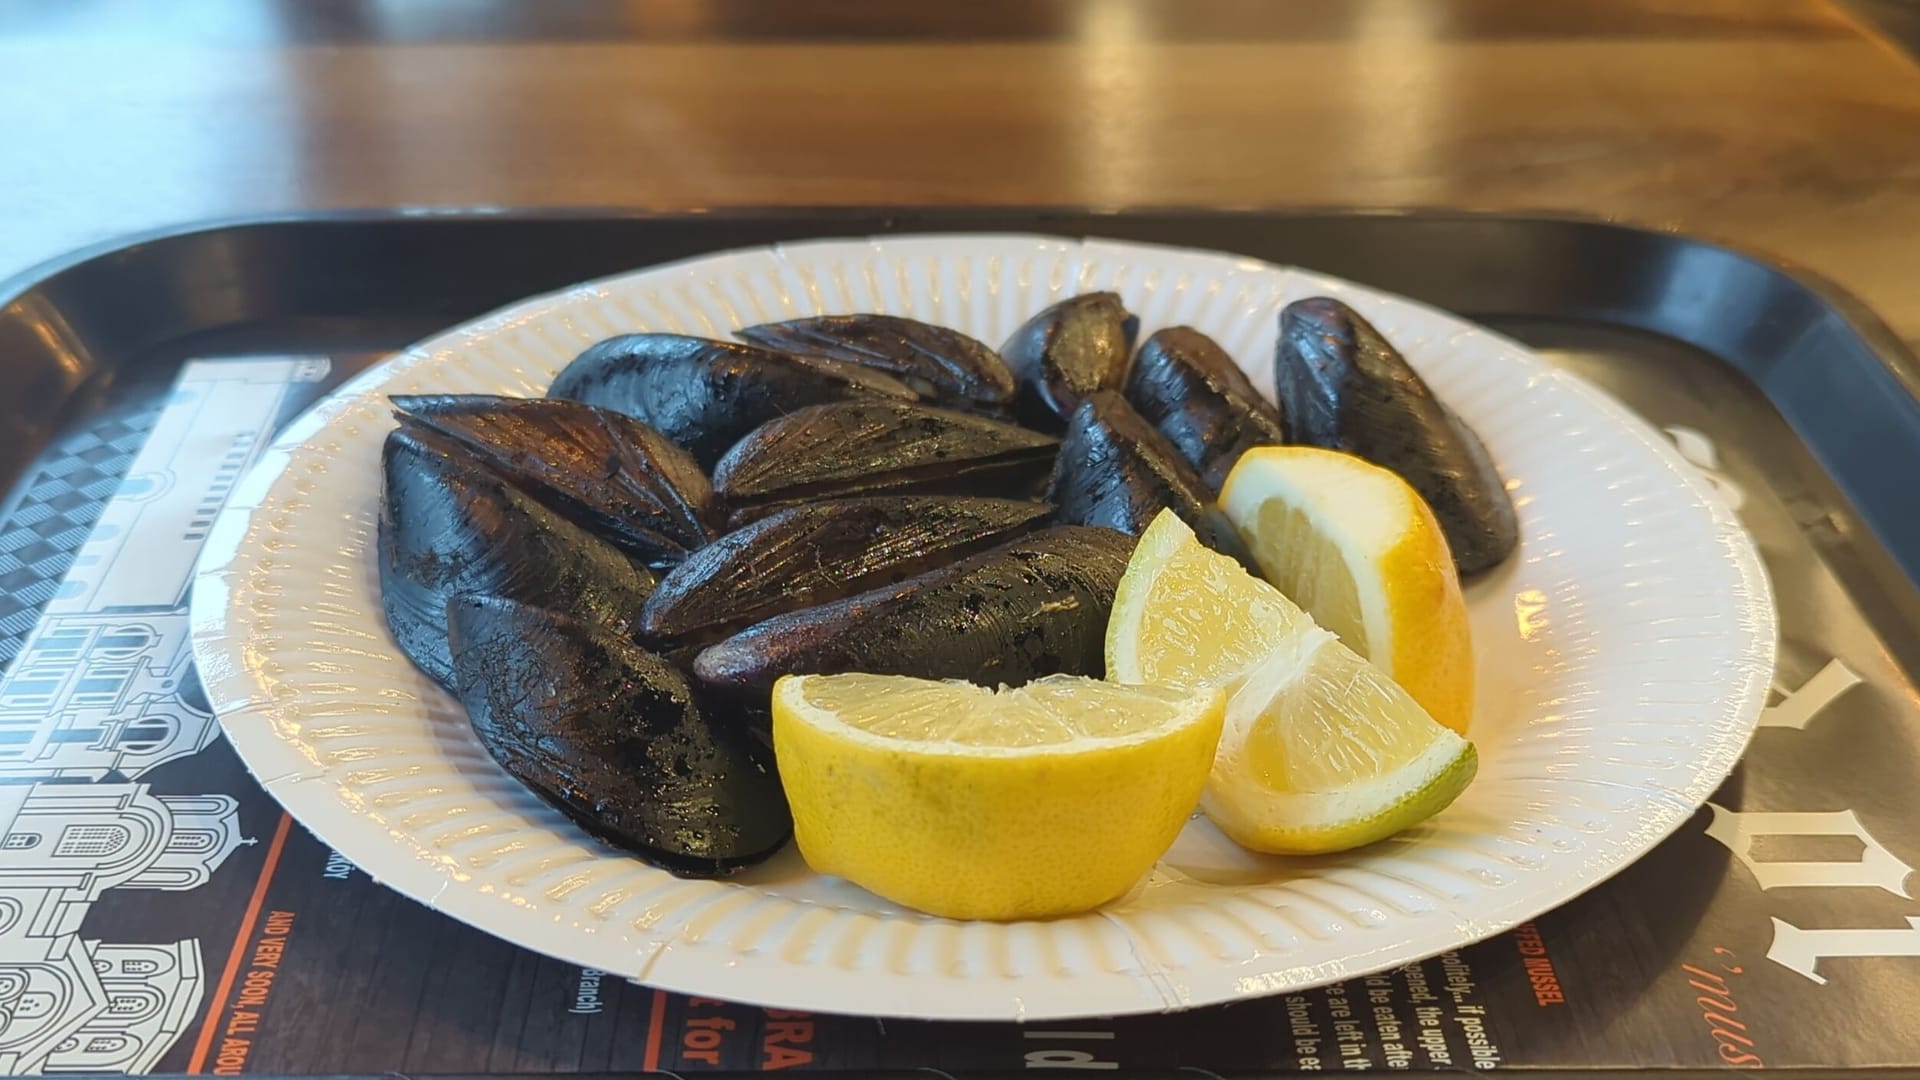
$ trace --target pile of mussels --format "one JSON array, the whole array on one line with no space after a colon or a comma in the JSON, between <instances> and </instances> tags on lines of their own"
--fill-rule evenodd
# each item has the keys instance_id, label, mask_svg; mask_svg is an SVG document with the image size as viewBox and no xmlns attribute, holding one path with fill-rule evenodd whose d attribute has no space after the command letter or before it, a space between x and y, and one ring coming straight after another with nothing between
<instances>
[{"instance_id":1,"label":"pile of mussels","mask_svg":"<svg viewBox=\"0 0 1920 1080\"><path fill-rule=\"evenodd\" d=\"M597 835L681 876L726 876L782 848L792 829L767 736L768 689L782 674L857 671L1016 684L1053 672L1100 676L1107 611L1137 534L1165 507L1226 550L1209 507L1229 469L1248 447L1293 442L1348 451L1400 472L1433 506L1463 574L1499 563L1517 543L1514 511L1481 444L1370 324L1337 300L1315 297L1284 308L1277 357L1277 404L1264 399L1220 346L1190 327L1161 330L1134 349L1138 323L1114 293L1088 293L1046 308L996 350L953 330L886 315L827 316L746 328L737 343L655 333L621 335L587 348L557 376L544 400L478 396L394 396L399 425L385 441L378 541L384 612L398 644L423 672L459 696L483 745L509 773Z\"/></svg>"}]
</instances>

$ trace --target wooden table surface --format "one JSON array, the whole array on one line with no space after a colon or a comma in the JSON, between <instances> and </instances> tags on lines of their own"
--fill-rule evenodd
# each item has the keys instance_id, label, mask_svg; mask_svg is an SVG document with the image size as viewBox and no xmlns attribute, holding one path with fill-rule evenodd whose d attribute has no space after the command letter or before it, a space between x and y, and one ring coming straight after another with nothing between
<instances>
[{"instance_id":1,"label":"wooden table surface","mask_svg":"<svg viewBox=\"0 0 1920 1080\"><path fill-rule=\"evenodd\" d=\"M1920 330L1920 68L1846 8L1817 0L1362 0L1346 3L1269 0L975 0L949 4L664 0L643 3L391 0L14 1L0 8L0 275L126 232L234 214L401 205L686 208L779 204L978 204L1442 207L1574 211L1715 237L1813 267L1860 295L1911 340Z\"/></svg>"}]
</instances>

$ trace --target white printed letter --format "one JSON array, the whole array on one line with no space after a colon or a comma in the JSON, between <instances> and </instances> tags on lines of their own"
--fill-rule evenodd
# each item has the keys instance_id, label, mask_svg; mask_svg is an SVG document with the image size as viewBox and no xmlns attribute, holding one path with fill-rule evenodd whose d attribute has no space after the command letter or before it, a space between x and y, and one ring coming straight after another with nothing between
<instances>
[{"instance_id":1,"label":"white printed letter","mask_svg":"<svg viewBox=\"0 0 1920 1080\"><path fill-rule=\"evenodd\" d=\"M1737 511L1744 505L1745 495L1739 485L1721 473L1717 449L1709 438L1695 429L1678 426L1671 426L1664 429L1674 443L1681 456L1698 469L1706 480L1714 487L1729 508Z\"/></svg>"},{"instance_id":2,"label":"white printed letter","mask_svg":"<svg viewBox=\"0 0 1920 1080\"><path fill-rule=\"evenodd\" d=\"M1761 888L1818 887L1876 887L1903 898L1911 898L1904 885L1912 870L1866 831L1853 811L1813 812L1735 812L1708 802L1713 817L1705 833L1725 846L1748 868ZM1760 862L1751 857L1754 838L1767 835L1786 836L1853 836L1865 846L1858 860L1805 862Z\"/></svg>"},{"instance_id":3,"label":"white printed letter","mask_svg":"<svg viewBox=\"0 0 1920 1080\"><path fill-rule=\"evenodd\" d=\"M1908 917L1907 929L1803 929L1773 917L1774 939L1767 957L1818 984L1826 984L1828 980L1816 971L1821 959L1844 957L1920 957L1920 917Z\"/></svg>"},{"instance_id":4,"label":"white printed letter","mask_svg":"<svg viewBox=\"0 0 1920 1080\"><path fill-rule=\"evenodd\" d=\"M1758 723L1760 727L1803 729L1825 708L1845 693L1862 682L1862 678L1836 659L1832 659L1796 691L1787 692L1779 704L1764 708Z\"/></svg>"}]
</instances>

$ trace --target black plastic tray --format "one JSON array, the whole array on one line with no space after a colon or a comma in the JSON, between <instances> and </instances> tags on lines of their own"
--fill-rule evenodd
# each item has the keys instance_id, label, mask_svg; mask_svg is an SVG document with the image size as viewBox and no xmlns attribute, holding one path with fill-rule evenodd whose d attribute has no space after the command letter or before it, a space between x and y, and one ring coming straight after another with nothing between
<instances>
[{"instance_id":1,"label":"black plastic tray","mask_svg":"<svg viewBox=\"0 0 1920 1080\"><path fill-rule=\"evenodd\" d=\"M1836 664L1858 681L1802 732L1764 731L1715 802L1728 811L1851 813L1873 842L1904 866L1920 864L1920 692L1920 502L1910 494L1920 458L1920 366L1872 314L1826 282L1690 238L1591 221L1433 213L1005 212L774 211L672 216L613 214L360 214L211 225L86 251L0 287L0 661L12 659L189 357L326 356L336 379L421 336L513 300L587 278L716 250L805 237L957 230L1089 235L1227 250L1332 273L1449 309L1515 337L1600 385L1690 446L1738 498L1775 582L1783 624L1779 687L1790 692ZM146 774L27 777L8 770L0 715L0 786L107 783L159 792L228 793L253 846L236 849L204 885L184 894L109 888L73 927L42 928L32 947L50 955L78 941L198 943L198 997L138 1060L141 1070L215 1072L267 909L299 912L276 985L240 1056L247 1072L465 1074L757 1069L794 1020L596 980L585 1012L587 973L517 951L374 887L281 816L219 743ZM1920 990L1920 958L1876 954L1822 961L1822 985L1766 957L1780 926L1902 929L1920 906L1887 888L1757 888L1751 865L1708 836L1708 811L1622 876L1525 929L1463 952L1501 1064L1567 1070L1722 1064L1744 1030L1768 1066L1920 1067L1920 1036L1904 1018ZM1285 1002L1274 1000L1163 1017L1051 1026L900 1024L836 1017L809 1019L806 1066L875 1075L927 1069L984 1074L1052 1064L1263 1075L1300 1069ZM104 1016L51 1059L5 1048L30 1043L8 995L17 930L0 910L0 1072L71 1068ZM1790 843L1754 859L1845 862L1859 855L1769 839ZM711 1060L687 1034L718 1017L730 1034ZM1703 1006L1705 964L1739 1012ZM1377 1028L1360 1045L1374 1068L1392 1067ZM1325 995L1311 994L1303 1013L1332 1033ZM1543 956L1561 1002L1540 994ZM1404 976L1378 988L1403 1007ZM13 888L0 847L0 902ZM198 709L186 679L178 708Z\"/></svg>"}]
</instances>

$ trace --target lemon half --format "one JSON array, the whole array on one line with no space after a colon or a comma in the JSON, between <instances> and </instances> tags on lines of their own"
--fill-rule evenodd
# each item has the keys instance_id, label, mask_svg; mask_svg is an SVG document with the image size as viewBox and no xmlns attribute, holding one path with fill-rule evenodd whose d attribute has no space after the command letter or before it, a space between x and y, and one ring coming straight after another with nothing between
<instances>
[{"instance_id":1,"label":"lemon half","mask_svg":"<svg viewBox=\"0 0 1920 1080\"><path fill-rule=\"evenodd\" d=\"M1125 894L1170 846L1199 802L1222 726L1224 695L1217 690L1118 685L1081 677L1053 675L1010 690L886 674L784 676L774 687L772 703L774 749L794 820L795 842L808 865L914 909L949 918L1008 920L1060 916L1089 910Z\"/></svg>"}]
</instances>

